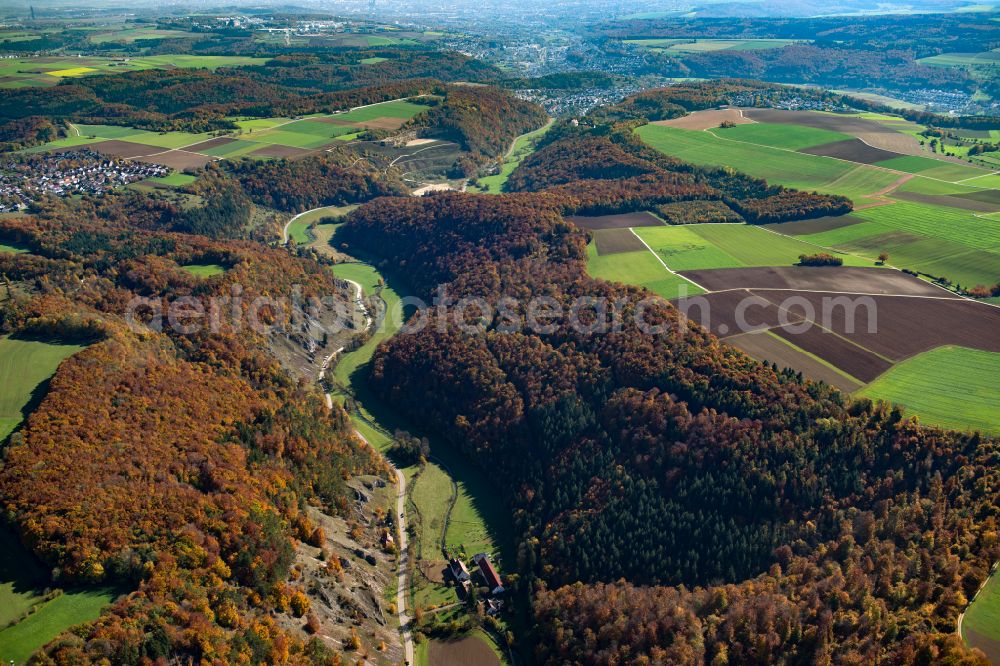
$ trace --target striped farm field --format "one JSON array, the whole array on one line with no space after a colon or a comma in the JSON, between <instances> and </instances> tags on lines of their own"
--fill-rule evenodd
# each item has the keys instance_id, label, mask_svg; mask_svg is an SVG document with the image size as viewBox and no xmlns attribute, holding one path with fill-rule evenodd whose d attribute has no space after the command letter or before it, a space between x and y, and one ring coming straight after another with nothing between
<instances>
[{"instance_id":1,"label":"striped farm field","mask_svg":"<svg viewBox=\"0 0 1000 666\"><path fill-rule=\"evenodd\" d=\"M814 254L824 249L813 244L771 232L755 226L736 224L707 224L640 228L635 231L664 261L672 270L681 271L702 269L765 266L790 266L796 263L801 254ZM845 265L872 266L872 261L841 253Z\"/></svg>"},{"instance_id":2,"label":"striped farm field","mask_svg":"<svg viewBox=\"0 0 1000 666\"><path fill-rule=\"evenodd\" d=\"M939 206L907 202L898 202L891 205L873 207L851 214L865 221L822 233L800 236L803 240L872 258L884 251L889 253L892 265L946 278L961 285L994 284L1000 272L1000 224L968 211Z\"/></svg>"},{"instance_id":3,"label":"striped farm field","mask_svg":"<svg viewBox=\"0 0 1000 666\"><path fill-rule=\"evenodd\" d=\"M851 140L851 136L843 133L801 125L769 123L749 123L730 128L712 130L713 134L722 138L775 147L796 150L840 141Z\"/></svg>"},{"instance_id":4,"label":"striped farm field","mask_svg":"<svg viewBox=\"0 0 1000 666\"><path fill-rule=\"evenodd\" d=\"M653 253L646 250L620 253L603 256L598 255L595 247L592 242L588 247L588 258L587 269L589 274L595 278L643 287L658 295L670 300L682 295L692 295L704 293L702 289L666 269Z\"/></svg>"},{"instance_id":5,"label":"striped farm field","mask_svg":"<svg viewBox=\"0 0 1000 666\"><path fill-rule=\"evenodd\" d=\"M728 166L753 176L764 178L769 182L799 189L847 196L856 200L890 186L899 179L899 175L890 171L821 156L798 153L794 151L724 139L707 132L687 130L659 125L645 125L636 130L641 139L652 147L664 153L692 163L708 166Z\"/></svg>"},{"instance_id":6,"label":"striped farm field","mask_svg":"<svg viewBox=\"0 0 1000 666\"><path fill-rule=\"evenodd\" d=\"M993 434L1000 434L1000 412L995 408L1000 402L1000 384L995 380L1000 373L1000 353L946 346L916 356L898 364L858 392L865 397L881 399L904 406L908 415L916 415L923 422L948 428L963 430L979 430Z\"/></svg>"}]
</instances>

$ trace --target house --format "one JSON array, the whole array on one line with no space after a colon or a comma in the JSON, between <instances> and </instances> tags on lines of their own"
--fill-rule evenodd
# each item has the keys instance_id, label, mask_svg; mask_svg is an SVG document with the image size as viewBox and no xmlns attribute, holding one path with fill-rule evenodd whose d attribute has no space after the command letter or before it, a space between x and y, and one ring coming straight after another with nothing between
<instances>
[{"instance_id":1,"label":"house","mask_svg":"<svg viewBox=\"0 0 1000 666\"><path fill-rule=\"evenodd\" d=\"M461 583L469 581L471 577L466 565L459 558L452 558L449 562L448 572L457 583Z\"/></svg>"},{"instance_id":2,"label":"house","mask_svg":"<svg viewBox=\"0 0 1000 666\"><path fill-rule=\"evenodd\" d=\"M473 556L473 561L478 565L480 573L487 587L492 595L498 595L504 592L502 581L491 563L488 555L484 553L480 553Z\"/></svg>"}]
</instances>

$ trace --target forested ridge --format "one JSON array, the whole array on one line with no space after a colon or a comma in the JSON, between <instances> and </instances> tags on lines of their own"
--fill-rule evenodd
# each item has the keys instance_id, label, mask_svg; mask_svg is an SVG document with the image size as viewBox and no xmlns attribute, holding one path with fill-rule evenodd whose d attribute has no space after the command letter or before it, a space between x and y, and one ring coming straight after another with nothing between
<instances>
[{"instance_id":1,"label":"forested ridge","mask_svg":"<svg viewBox=\"0 0 1000 666\"><path fill-rule=\"evenodd\" d=\"M383 343L375 354L370 381L380 396L440 433L490 472L511 508L520 533L520 591L532 594L536 635L527 643L540 663L612 664L617 663L987 663L954 635L955 619L999 555L996 497L998 442L925 427L884 405L852 400L837 391L752 360L696 326L681 326L676 308L658 299L645 302L645 322L669 324L663 334L644 333L635 320L638 304L648 293L591 279L585 274L585 234L563 220L561 196L545 192L484 197L450 194L414 200L378 199L351 213L342 240L382 256L427 299L443 284L452 306L439 305L433 325ZM578 296L616 298L621 330L595 335L573 329L564 315L545 330L518 328L529 298L542 294L567 308ZM453 306L464 296L506 306L503 315ZM459 331L461 317L480 332Z\"/></svg>"},{"instance_id":2,"label":"forested ridge","mask_svg":"<svg viewBox=\"0 0 1000 666\"><path fill-rule=\"evenodd\" d=\"M636 120L616 123L586 121L577 127L565 122L548 133L540 149L522 162L505 184L508 191L545 191L564 213L600 214L641 210L674 203L676 209L688 201L694 210L703 207L702 201L715 201L737 212L749 223L764 223L842 214L852 210L851 201L842 196L817 194L788 189L729 169L700 167L666 156L643 144L632 133Z\"/></svg>"},{"instance_id":3,"label":"forested ridge","mask_svg":"<svg viewBox=\"0 0 1000 666\"><path fill-rule=\"evenodd\" d=\"M92 622L58 638L35 659L39 663L152 663L166 658L221 663L338 663L340 657L320 642L281 628L274 616L287 612L296 588L287 583L294 541L316 539L316 528L304 510L310 505L344 515L353 496L345 481L358 473L388 474L378 455L354 438L343 410L328 410L316 393L292 379L269 354L264 336L223 316L215 329L206 324L187 336L168 326L160 333L152 312L137 312L152 328L142 331L127 327L123 316L135 295L169 303L183 297L246 299L232 307L244 312L257 296L290 297L295 287L306 298L340 293L335 277L317 263L247 241L215 241L169 231L169 210L136 196L115 194L96 200L47 200L28 216L0 221L0 237L32 249L29 255L0 254L0 271L17 287L0 306L0 330L5 333L90 344L61 365L36 409L5 446L0 486L4 516L31 550L55 570L55 584L108 584L132 591ZM179 267L197 262L222 264L228 272L209 280L198 279ZM291 309L267 306L260 316L279 330L290 325Z\"/></svg>"}]
</instances>

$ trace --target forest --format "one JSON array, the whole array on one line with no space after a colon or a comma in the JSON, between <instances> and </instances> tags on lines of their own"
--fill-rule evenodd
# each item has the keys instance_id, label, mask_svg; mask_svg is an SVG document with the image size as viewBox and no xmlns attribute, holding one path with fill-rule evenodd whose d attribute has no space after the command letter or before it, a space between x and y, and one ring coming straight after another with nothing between
<instances>
[{"instance_id":1,"label":"forest","mask_svg":"<svg viewBox=\"0 0 1000 666\"><path fill-rule=\"evenodd\" d=\"M28 215L0 221L0 237L31 249L29 254L0 254L0 269L9 285L0 308L0 331L6 334L86 342L89 346L63 363L28 421L6 443L0 487L6 521L15 527L25 544L54 571L56 585L108 584L132 591L97 619L48 645L39 663L148 663L163 658L224 663L339 663L340 656L321 643L280 628L271 614L286 612L294 589L286 583L294 540L312 539L315 528L304 512L307 504L344 515L353 496L345 481L358 473L388 474L379 456L353 436L343 410L329 411L315 392L293 380L273 359L263 336L223 318L220 326L183 335L171 327L134 330L122 319L130 300L137 296L168 302L184 297L232 299L232 285L241 285L244 309L259 295L290 296L296 284L305 298L338 293L334 276L314 262L257 243L215 240L178 233L161 224L168 211L139 196L109 195L99 199L47 199ZM205 282L180 267L194 262L220 263L227 271ZM292 313L278 308L265 315L281 331Z\"/></svg>"},{"instance_id":2,"label":"forest","mask_svg":"<svg viewBox=\"0 0 1000 666\"><path fill-rule=\"evenodd\" d=\"M888 406L850 398L834 389L751 359L681 319L676 308L637 289L593 280L585 274L585 233L562 219L564 187L596 175L585 159L561 151L559 160L546 160L545 151L561 150L558 136L517 170L510 180L534 188L553 181L556 190L484 196L445 194L417 199L379 198L352 213L337 239L380 256L427 299L443 287L450 300L437 306L437 325L383 342L376 353L369 380L377 393L464 451L494 476L520 529L520 590L533 592L534 658L545 664L702 663L987 663L954 636L955 620L1000 553L996 507L989 490L998 480L998 441L925 427ZM604 299L614 308L594 311L588 321L618 325L596 336L573 326L565 314L580 297ZM651 167L623 148L617 164L601 164L612 190ZM562 307L541 327L528 325L527 299L541 293ZM457 307L463 298L483 299L487 311ZM662 327L654 333L639 325L639 318Z\"/></svg>"},{"instance_id":3,"label":"forest","mask_svg":"<svg viewBox=\"0 0 1000 666\"><path fill-rule=\"evenodd\" d=\"M836 391L759 363L715 342L705 330L679 325L676 310L660 300L648 305L644 317L668 324L663 335L643 334L634 319L641 292L592 281L584 272L584 237L538 197L445 195L419 200L380 199L351 214L346 241L380 253L428 297L441 282L454 300L470 295L495 304L502 298L544 293L565 305L581 295L620 299L621 332L584 336L556 318L552 330L507 332L489 316L480 335L435 327L389 340L377 353L370 381L385 399L428 423L497 476L522 530L520 562L526 580L536 586L537 656L542 663L613 663L627 655L677 663L767 662L780 651L790 662L835 661L918 663L927 650L981 664L950 635L957 615L998 554L995 507L985 489L996 481L997 442L923 427L882 405L852 401ZM631 584L655 586L632 593Z\"/></svg>"},{"instance_id":4,"label":"forest","mask_svg":"<svg viewBox=\"0 0 1000 666\"><path fill-rule=\"evenodd\" d=\"M581 123L577 127L565 122L548 132L540 149L522 162L505 185L510 192L545 192L556 197L563 214L604 214L635 211L671 205L676 216L687 201L692 210L701 209L712 200L750 223L768 223L848 213L852 208L850 200L840 196L809 193L769 185L764 181L729 170L698 167L663 155L641 143L632 133L635 121L615 123L596 116L591 124Z\"/></svg>"}]
</instances>

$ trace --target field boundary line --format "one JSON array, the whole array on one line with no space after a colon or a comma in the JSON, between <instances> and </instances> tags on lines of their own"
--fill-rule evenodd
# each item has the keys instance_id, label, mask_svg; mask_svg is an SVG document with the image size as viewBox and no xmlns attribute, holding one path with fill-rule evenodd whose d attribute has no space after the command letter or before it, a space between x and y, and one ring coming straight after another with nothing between
<instances>
[{"instance_id":1,"label":"field boundary line","mask_svg":"<svg viewBox=\"0 0 1000 666\"><path fill-rule=\"evenodd\" d=\"M818 323L813 320L812 325L815 326L826 333L835 336L849 345L865 351L889 363L891 368L896 362L889 358L837 333L837 332ZM746 289L749 293L764 299L776 307L779 311L784 313L789 316L797 316L792 312L788 308L765 297L759 294L755 294L752 289ZM811 355L822 361L823 359L816 354L795 345L789 341L792 346L797 348L804 353ZM768 332L778 328L783 328L784 325L768 328ZM807 321L799 316L798 321L801 323ZM856 381L860 381L858 378L851 376ZM867 384L866 382L860 382L863 386Z\"/></svg>"},{"instance_id":2,"label":"field boundary line","mask_svg":"<svg viewBox=\"0 0 1000 666\"><path fill-rule=\"evenodd\" d=\"M900 174L904 174L911 173L873 164L867 164L837 157L822 155L816 155L809 153L805 153L791 149L739 140L726 137L722 137L708 130L703 130L717 139L767 149L772 149L799 155L806 155L812 157L823 159L829 159L848 164L864 166L883 171ZM918 173L910 175L953 185L959 181L952 181L925 175ZM886 152L892 152L901 157L912 157L912 156L890 150ZM935 160L943 163L941 164L953 164L942 160ZM994 172L982 175L994 175ZM875 147L865 143L868 147ZM858 139L860 141L864 144L864 140ZM994 189L992 188L981 188L984 189ZM935 158L925 158L929 160Z\"/></svg>"},{"instance_id":3,"label":"field boundary line","mask_svg":"<svg viewBox=\"0 0 1000 666\"><path fill-rule=\"evenodd\" d=\"M811 352L801 347L773 332L776 327L770 327L761 332L777 340L791 348L805 355L828 368L843 377L857 383L861 388L868 384L862 381L826 360Z\"/></svg>"},{"instance_id":4,"label":"field boundary line","mask_svg":"<svg viewBox=\"0 0 1000 666\"><path fill-rule=\"evenodd\" d=\"M962 635L962 629L964 617L968 609L975 601L993 576L997 575L1000 571L997 567L1000 567L1000 561L993 563L990 570L990 574L986 578L977 590L975 594L965 607L958 617L956 631L962 641L966 641Z\"/></svg>"},{"instance_id":5,"label":"field boundary line","mask_svg":"<svg viewBox=\"0 0 1000 666\"><path fill-rule=\"evenodd\" d=\"M671 269L663 260L648 244L644 239L635 232L634 228L629 228L630 232L636 237L670 274L677 276L690 283L707 293L712 293L707 289L693 280Z\"/></svg>"},{"instance_id":6,"label":"field boundary line","mask_svg":"<svg viewBox=\"0 0 1000 666\"><path fill-rule=\"evenodd\" d=\"M851 291L844 291L817 289L809 289L785 287L781 288L775 287L735 287L708 292L711 293L723 293L748 290L751 291L774 291L804 293L873 296L899 298L906 298L955 301L960 300L974 300L972 299L965 299L960 295L948 292L953 295L949 297L943 296L937 296L910 294L900 294Z\"/></svg>"}]
</instances>

